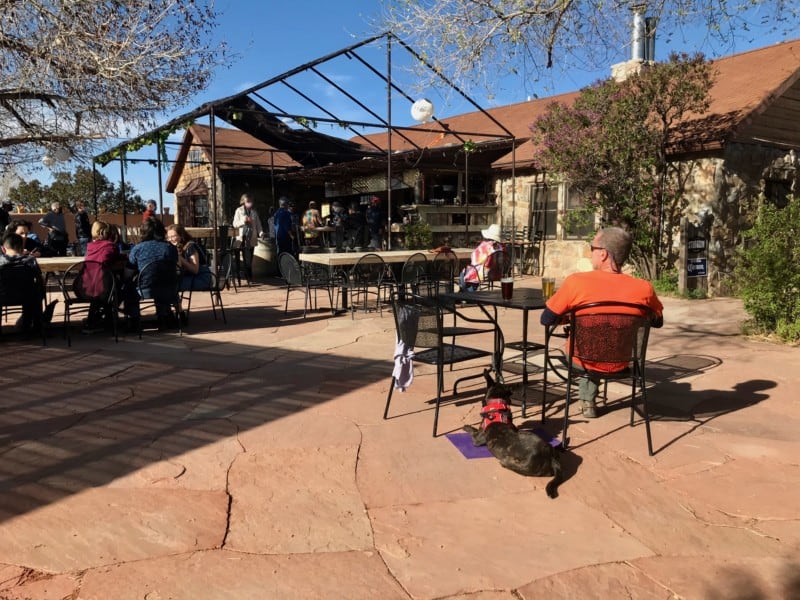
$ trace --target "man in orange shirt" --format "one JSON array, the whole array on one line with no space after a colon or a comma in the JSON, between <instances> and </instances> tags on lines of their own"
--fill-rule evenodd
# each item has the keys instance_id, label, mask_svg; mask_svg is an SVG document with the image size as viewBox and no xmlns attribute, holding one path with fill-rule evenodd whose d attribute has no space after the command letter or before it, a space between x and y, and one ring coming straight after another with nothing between
<instances>
[{"instance_id":1,"label":"man in orange shirt","mask_svg":"<svg viewBox=\"0 0 800 600\"><path fill-rule=\"evenodd\" d=\"M631 235L626 231L617 227L608 227L598 231L591 244L591 253L592 271L575 273L567 277L557 291L547 302L540 320L543 325L547 326L559 323L563 315L576 306L588 303L608 301L618 301L645 305L651 308L656 316L651 326L660 328L663 324L663 306L649 281L635 278L621 272L622 266L628 258L632 245ZM583 415L588 418L596 418L596 397L600 380L584 376L579 383L579 397L582 403ZM625 369L628 364L620 365L619 371Z\"/></svg>"}]
</instances>

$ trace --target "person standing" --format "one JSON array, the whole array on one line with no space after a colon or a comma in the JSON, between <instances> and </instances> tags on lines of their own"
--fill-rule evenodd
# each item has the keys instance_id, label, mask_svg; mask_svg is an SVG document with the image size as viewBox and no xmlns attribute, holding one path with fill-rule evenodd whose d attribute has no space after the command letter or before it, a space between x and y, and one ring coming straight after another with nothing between
<instances>
[{"instance_id":1,"label":"person standing","mask_svg":"<svg viewBox=\"0 0 800 600\"><path fill-rule=\"evenodd\" d=\"M48 230L48 236L45 245L51 249L53 255L58 256L67 256L68 236L65 220L60 202L54 201L51 205L51 210L42 217L37 223Z\"/></svg>"},{"instance_id":2,"label":"person standing","mask_svg":"<svg viewBox=\"0 0 800 600\"><path fill-rule=\"evenodd\" d=\"M296 232L295 228L294 217L289 208L291 202L286 196L279 198L279 207L274 216L274 229L277 247L277 254L279 255L284 252L288 252L294 255L295 240Z\"/></svg>"},{"instance_id":3,"label":"person standing","mask_svg":"<svg viewBox=\"0 0 800 600\"><path fill-rule=\"evenodd\" d=\"M323 225L322 219L319 211L317 202L312 200L308 203L308 208L303 215L302 224L304 235L305 245L315 245L318 241L319 237L319 233L314 230Z\"/></svg>"},{"instance_id":4,"label":"person standing","mask_svg":"<svg viewBox=\"0 0 800 600\"><path fill-rule=\"evenodd\" d=\"M240 197L240 206L236 209L233 219L233 227L238 229L238 234L234 245L241 251L242 259L245 269L245 274L248 281L252 281L252 264L254 249L259 239L263 234L261 222L257 212L253 206L253 195L246 193Z\"/></svg>"},{"instance_id":5,"label":"person standing","mask_svg":"<svg viewBox=\"0 0 800 600\"><path fill-rule=\"evenodd\" d=\"M143 223L150 218L156 218L156 202L151 199L147 201L145 210L142 214L142 221Z\"/></svg>"},{"instance_id":6,"label":"person standing","mask_svg":"<svg viewBox=\"0 0 800 600\"><path fill-rule=\"evenodd\" d=\"M366 211L365 216L370 238L369 245L372 249L379 250L382 248L382 241L384 229L384 220L383 211L381 207L381 199L377 196L372 196L370 200L370 204Z\"/></svg>"},{"instance_id":7,"label":"person standing","mask_svg":"<svg viewBox=\"0 0 800 600\"><path fill-rule=\"evenodd\" d=\"M632 238L630 233L619 227L608 227L598 231L591 242L591 253L592 271L575 273L568 276L552 297L548 300L540 319L542 325L549 326L558 324L566 313L577 306L588 303L610 301L625 302L644 305L650 307L656 316L651 326L658 328L663 325L663 306L649 281L632 277L622 272L622 267L629 257L632 245ZM600 380L584 375L579 382L579 398L582 404L583 417L592 418L597 417L596 398ZM575 367L582 371L584 366L592 369L592 364L580 365L576 363ZM628 365L622 364L620 370L626 369Z\"/></svg>"},{"instance_id":8,"label":"person standing","mask_svg":"<svg viewBox=\"0 0 800 600\"><path fill-rule=\"evenodd\" d=\"M85 208L85 203L81 200L76 201L75 226L76 236L79 247L79 253L75 253L79 256L83 256L86 254L87 246L92 237L90 220Z\"/></svg>"}]
</instances>

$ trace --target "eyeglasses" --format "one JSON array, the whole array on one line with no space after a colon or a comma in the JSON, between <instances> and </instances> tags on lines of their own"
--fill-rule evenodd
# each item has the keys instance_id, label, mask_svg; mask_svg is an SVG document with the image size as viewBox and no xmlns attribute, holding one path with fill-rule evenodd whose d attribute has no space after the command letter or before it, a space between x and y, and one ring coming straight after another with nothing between
<instances>
[{"instance_id":1,"label":"eyeglasses","mask_svg":"<svg viewBox=\"0 0 800 600\"><path fill-rule=\"evenodd\" d=\"M607 248L598 246L590 245L590 247L591 251L600 250L607 250L605 249Z\"/></svg>"}]
</instances>

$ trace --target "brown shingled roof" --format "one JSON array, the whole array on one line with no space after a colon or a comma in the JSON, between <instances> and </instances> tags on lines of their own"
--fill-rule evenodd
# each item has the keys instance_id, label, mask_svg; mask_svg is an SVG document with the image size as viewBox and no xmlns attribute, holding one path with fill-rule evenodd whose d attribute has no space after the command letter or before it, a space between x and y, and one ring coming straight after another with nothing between
<instances>
[{"instance_id":1,"label":"brown shingled roof","mask_svg":"<svg viewBox=\"0 0 800 600\"><path fill-rule=\"evenodd\" d=\"M709 111L701 117L691 116L674 134L673 153L680 153L721 148L727 141L766 141L779 144L800 145L800 40L794 40L714 60L713 64L718 76L711 90ZM513 133L520 144L514 154L516 167L531 167L535 149L530 137L529 127L553 102L572 103L578 96L578 91L489 109L489 113ZM481 112L476 111L440 120L452 130L500 133ZM420 133L406 132L423 146L434 147L460 143L453 135L443 134L441 125L430 123L416 128ZM511 152L492 163L493 168L510 168L512 163ZM409 149L410 145L393 137L393 150ZM385 148L386 134L369 137Z\"/></svg>"},{"instance_id":2,"label":"brown shingled roof","mask_svg":"<svg viewBox=\"0 0 800 600\"><path fill-rule=\"evenodd\" d=\"M267 144L238 129L217 127L215 134L215 158L219 171L246 169L251 167L272 168L283 170L300 167L300 164L295 161L286 153L277 151ZM192 124L185 132L178 155L167 180L166 192L173 193L178 183L191 147L200 146L206 160L211 161L211 129L208 125Z\"/></svg>"}]
</instances>

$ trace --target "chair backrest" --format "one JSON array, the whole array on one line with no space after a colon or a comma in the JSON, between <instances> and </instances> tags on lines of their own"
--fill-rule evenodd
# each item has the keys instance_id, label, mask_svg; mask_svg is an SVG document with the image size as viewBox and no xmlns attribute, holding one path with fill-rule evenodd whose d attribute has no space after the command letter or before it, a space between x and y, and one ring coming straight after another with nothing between
<instances>
[{"instance_id":1,"label":"chair backrest","mask_svg":"<svg viewBox=\"0 0 800 600\"><path fill-rule=\"evenodd\" d=\"M503 250L497 250L488 256L484 264L482 282L498 281L509 274L511 269L512 264L508 253Z\"/></svg>"},{"instance_id":2,"label":"chair backrest","mask_svg":"<svg viewBox=\"0 0 800 600\"><path fill-rule=\"evenodd\" d=\"M137 277L137 290L141 298L152 299L160 303L172 303L176 301L180 279L180 275L176 262L172 260L157 260L146 264L140 271Z\"/></svg>"},{"instance_id":3,"label":"chair backrest","mask_svg":"<svg viewBox=\"0 0 800 600\"><path fill-rule=\"evenodd\" d=\"M116 280L110 267L101 262L95 261L84 261L70 266L61 278L61 287L65 300L69 302L79 301L84 302L98 301L107 302L114 296L116 289Z\"/></svg>"},{"instance_id":4,"label":"chair backrest","mask_svg":"<svg viewBox=\"0 0 800 600\"><path fill-rule=\"evenodd\" d=\"M39 269L29 264L15 261L0 267L0 306L19 306L42 300L44 296L44 279Z\"/></svg>"},{"instance_id":5,"label":"chair backrest","mask_svg":"<svg viewBox=\"0 0 800 600\"><path fill-rule=\"evenodd\" d=\"M411 255L405 262L402 267L401 274L401 283L412 285L418 283L421 278L426 275L428 262L425 254L418 252Z\"/></svg>"},{"instance_id":6,"label":"chair backrest","mask_svg":"<svg viewBox=\"0 0 800 600\"><path fill-rule=\"evenodd\" d=\"M453 291L455 278L459 270L459 260L456 254L450 250L445 250L439 252L434 255L433 260L428 262L428 276L430 285L436 293Z\"/></svg>"},{"instance_id":7,"label":"chair backrest","mask_svg":"<svg viewBox=\"0 0 800 600\"><path fill-rule=\"evenodd\" d=\"M286 281L288 285L293 285L298 286L303 285L302 269L299 261L290 253L284 252L279 255L278 260L279 272L281 273L281 277Z\"/></svg>"},{"instance_id":8,"label":"chair backrest","mask_svg":"<svg viewBox=\"0 0 800 600\"><path fill-rule=\"evenodd\" d=\"M442 311L434 301L429 301L419 296L394 292L391 296L397 339L410 347L419 348L434 348L439 346L441 342L442 320Z\"/></svg>"},{"instance_id":9,"label":"chair backrest","mask_svg":"<svg viewBox=\"0 0 800 600\"><path fill-rule=\"evenodd\" d=\"M569 312L570 338L568 347L570 360L576 358L592 370L613 372L625 369L632 361L643 367L653 312L648 306L638 304L619 302L599 302L577 306Z\"/></svg>"},{"instance_id":10,"label":"chair backrest","mask_svg":"<svg viewBox=\"0 0 800 600\"><path fill-rule=\"evenodd\" d=\"M353 282L373 285L379 285L383 280L386 275L386 263L378 254L372 253L367 253L360 258L355 264L351 270L351 279Z\"/></svg>"}]
</instances>

